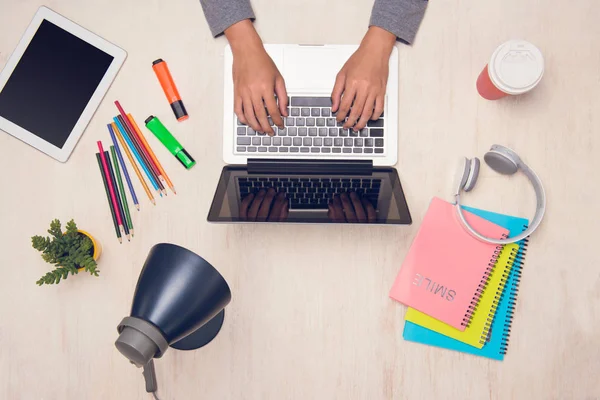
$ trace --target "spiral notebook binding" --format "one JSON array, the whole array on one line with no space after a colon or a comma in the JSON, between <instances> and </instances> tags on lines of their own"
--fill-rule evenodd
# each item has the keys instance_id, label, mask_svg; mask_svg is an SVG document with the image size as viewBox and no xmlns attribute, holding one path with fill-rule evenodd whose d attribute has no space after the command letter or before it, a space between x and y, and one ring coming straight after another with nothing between
<instances>
[{"instance_id":1,"label":"spiral notebook binding","mask_svg":"<svg viewBox=\"0 0 600 400\"><path fill-rule=\"evenodd\" d=\"M498 259L502 253L504 247L502 245L498 245L495 250L489 262L482 278L475 292L460 326L469 327L471 319L473 314L477 309L480 297L487 287L489 281L489 277L493 270L496 263ZM503 234L502 237L504 239L508 238L507 234Z\"/></svg>"},{"instance_id":2,"label":"spiral notebook binding","mask_svg":"<svg viewBox=\"0 0 600 400\"><path fill-rule=\"evenodd\" d=\"M496 312L498 306L503 294L505 286L508 280L510 272L510 269L503 269L502 272L502 276L500 280L500 283L496 291L492 305L486 319L483 330L481 334L479 343L483 345L489 341L491 326L493 322ZM509 256L509 261L514 264L517 257L518 250L514 248ZM499 271L495 271L495 273Z\"/></svg>"},{"instance_id":3,"label":"spiral notebook binding","mask_svg":"<svg viewBox=\"0 0 600 400\"><path fill-rule=\"evenodd\" d=\"M502 340L500 354L505 355L508 347L510 337L512 322L515 310L521 276L529 241L529 238L526 238L518 242L519 246L519 250L515 256L512 269L515 276L514 281L510 287L506 288L502 296L508 295L509 297L508 305L507 320L502 330ZM529 227L525 224L523 228L523 232Z\"/></svg>"}]
</instances>

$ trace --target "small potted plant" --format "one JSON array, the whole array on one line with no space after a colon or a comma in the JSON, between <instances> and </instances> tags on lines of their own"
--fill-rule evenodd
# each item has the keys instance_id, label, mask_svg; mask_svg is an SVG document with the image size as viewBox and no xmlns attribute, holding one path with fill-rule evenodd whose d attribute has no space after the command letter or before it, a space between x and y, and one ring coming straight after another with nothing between
<instances>
[{"instance_id":1,"label":"small potted plant","mask_svg":"<svg viewBox=\"0 0 600 400\"><path fill-rule=\"evenodd\" d=\"M40 286L46 284L57 284L63 279L67 279L68 275L78 274L80 270L84 270L94 276L98 276L97 261L101 252L101 246L93 237L86 232L78 229L73 220L69 221L66 225L66 232L62 232L60 220L56 219L51 222L48 232L52 237L32 236L32 247L42 253L42 257L46 262L54 265L56 269L47 273L35 283Z\"/></svg>"}]
</instances>

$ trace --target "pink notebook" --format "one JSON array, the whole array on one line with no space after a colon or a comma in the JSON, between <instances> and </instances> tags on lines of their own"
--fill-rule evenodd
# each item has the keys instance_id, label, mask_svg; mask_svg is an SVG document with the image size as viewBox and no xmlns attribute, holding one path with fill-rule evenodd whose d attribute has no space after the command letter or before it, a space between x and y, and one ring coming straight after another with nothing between
<instances>
[{"instance_id":1,"label":"pink notebook","mask_svg":"<svg viewBox=\"0 0 600 400\"><path fill-rule=\"evenodd\" d=\"M468 326L474 308L477 304L480 294L495 263L500 246L484 243L472 237L460 224L453 205L434 196L420 228L390 292L390 297L452 326L462 331ZM500 239L509 235L507 230L471 213L465 211L467 221L478 231L486 236Z\"/></svg>"}]
</instances>

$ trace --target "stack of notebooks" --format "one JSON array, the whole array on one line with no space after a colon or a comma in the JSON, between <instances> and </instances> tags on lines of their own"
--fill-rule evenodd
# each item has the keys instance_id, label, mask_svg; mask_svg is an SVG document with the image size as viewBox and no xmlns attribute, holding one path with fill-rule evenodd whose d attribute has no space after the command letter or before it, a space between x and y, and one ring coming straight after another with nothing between
<instances>
[{"instance_id":1,"label":"stack of notebooks","mask_svg":"<svg viewBox=\"0 0 600 400\"><path fill-rule=\"evenodd\" d=\"M390 292L390 297L408 306L403 336L406 340L463 352L502 361L507 350L511 324L528 240L502 246L481 242L471 236L460 224L453 205L438 198L434 198ZM528 220L468 207L463 207L468 222L478 231L486 236L500 239L517 235L527 228Z\"/></svg>"}]
</instances>

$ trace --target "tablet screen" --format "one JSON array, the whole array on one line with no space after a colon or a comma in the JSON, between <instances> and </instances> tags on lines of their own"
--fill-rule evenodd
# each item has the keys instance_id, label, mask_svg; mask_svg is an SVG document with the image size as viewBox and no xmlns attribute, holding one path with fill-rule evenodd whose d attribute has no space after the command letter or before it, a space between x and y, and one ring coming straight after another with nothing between
<instances>
[{"instance_id":1,"label":"tablet screen","mask_svg":"<svg viewBox=\"0 0 600 400\"><path fill-rule=\"evenodd\" d=\"M0 94L0 116L23 128L57 147L62 148L93 94L113 61L113 57L99 49L48 21L43 20L34 36Z\"/></svg>"}]
</instances>

